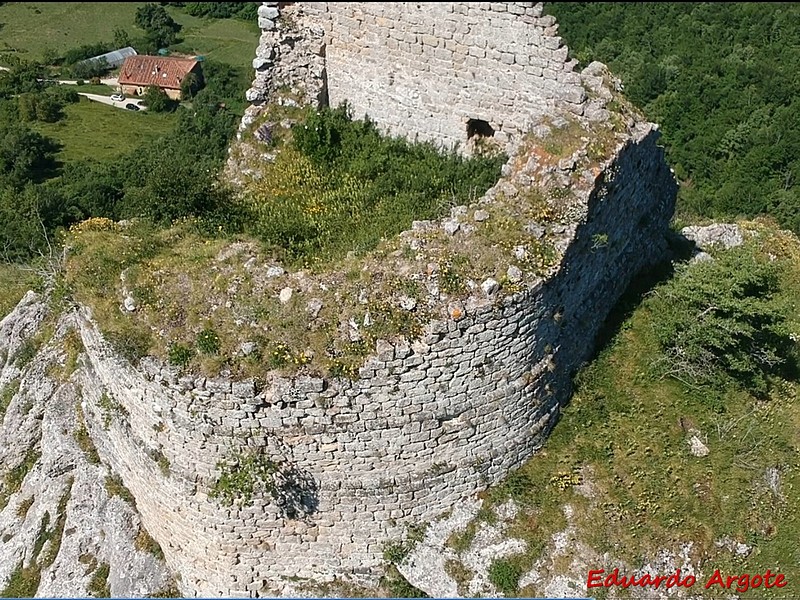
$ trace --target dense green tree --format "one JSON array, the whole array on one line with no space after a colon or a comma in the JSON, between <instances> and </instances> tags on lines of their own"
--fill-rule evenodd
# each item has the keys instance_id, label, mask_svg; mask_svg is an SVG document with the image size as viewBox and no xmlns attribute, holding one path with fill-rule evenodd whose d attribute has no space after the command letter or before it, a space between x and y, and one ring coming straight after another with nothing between
<instances>
[{"instance_id":1,"label":"dense green tree","mask_svg":"<svg viewBox=\"0 0 800 600\"><path fill-rule=\"evenodd\" d=\"M12 186L21 187L32 181L40 181L53 171L54 164L53 158L56 148L52 141L21 123L0 123L0 180Z\"/></svg>"},{"instance_id":2,"label":"dense green tree","mask_svg":"<svg viewBox=\"0 0 800 600\"><path fill-rule=\"evenodd\" d=\"M677 277L660 287L656 292L653 326L666 358L664 363L667 374L689 383L711 382L720 385L733 381L753 394L764 395L769 391L771 378L778 375L791 378L797 376L789 325L790 308L780 294L782 282L780 266L764 257L760 257L748 247L727 251L716 260L681 268Z\"/></svg>"},{"instance_id":3,"label":"dense green tree","mask_svg":"<svg viewBox=\"0 0 800 600\"><path fill-rule=\"evenodd\" d=\"M168 96L165 91L155 86L148 86L145 91L142 97L143 101L149 110L156 112L173 112L178 104Z\"/></svg>"},{"instance_id":4,"label":"dense green tree","mask_svg":"<svg viewBox=\"0 0 800 600\"><path fill-rule=\"evenodd\" d=\"M187 3L170 3L174 5L180 4L184 11L192 16L216 18L228 18L235 17L244 20L251 21L255 21L257 17L258 2L191 2Z\"/></svg>"},{"instance_id":5,"label":"dense green tree","mask_svg":"<svg viewBox=\"0 0 800 600\"><path fill-rule=\"evenodd\" d=\"M181 98L184 100L191 100L203 86L202 76L194 72L190 72L184 79L181 84Z\"/></svg>"},{"instance_id":6,"label":"dense green tree","mask_svg":"<svg viewBox=\"0 0 800 600\"><path fill-rule=\"evenodd\" d=\"M113 35L113 39L114 45L116 49L120 49L126 47L131 46L132 41L129 35L125 30L120 27L114 29Z\"/></svg>"},{"instance_id":7,"label":"dense green tree","mask_svg":"<svg viewBox=\"0 0 800 600\"><path fill-rule=\"evenodd\" d=\"M42 64L35 62L30 62L11 58L12 67L6 71L0 71L0 98L9 97L19 94L29 92L36 92L44 89L47 85L44 80L45 78L45 71Z\"/></svg>"},{"instance_id":8,"label":"dense green tree","mask_svg":"<svg viewBox=\"0 0 800 600\"><path fill-rule=\"evenodd\" d=\"M647 116L661 125L668 158L682 184L679 194L679 211L723 219L770 213L796 232L800 232L800 205L797 201L800 176L800 82L795 65L800 64L800 5L789 3L668 3L548 3L544 7L559 20L560 30L574 54L582 63L600 59L623 79L626 95L643 109Z\"/></svg>"},{"instance_id":9,"label":"dense green tree","mask_svg":"<svg viewBox=\"0 0 800 600\"><path fill-rule=\"evenodd\" d=\"M177 35L181 28L179 24L175 22L167 12L164 7L153 3L148 3L138 8L136 12L135 21L136 25L147 32L149 38L157 47L165 47L175 43L177 40Z\"/></svg>"},{"instance_id":10,"label":"dense green tree","mask_svg":"<svg viewBox=\"0 0 800 600\"><path fill-rule=\"evenodd\" d=\"M71 75L76 79L90 79L103 76L108 72L110 68L105 58L101 58L99 59L82 61L72 66L70 70Z\"/></svg>"},{"instance_id":11,"label":"dense green tree","mask_svg":"<svg viewBox=\"0 0 800 600\"><path fill-rule=\"evenodd\" d=\"M107 53L114 49L111 44L103 42L83 45L69 50L64 54L61 63L66 66L72 66L85 60Z\"/></svg>"}]
</instances>

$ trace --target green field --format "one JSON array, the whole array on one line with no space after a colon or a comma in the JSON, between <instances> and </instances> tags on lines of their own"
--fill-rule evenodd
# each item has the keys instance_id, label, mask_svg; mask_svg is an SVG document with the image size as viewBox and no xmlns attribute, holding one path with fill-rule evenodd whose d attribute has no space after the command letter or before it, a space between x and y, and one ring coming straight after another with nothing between
<instances>
[{"instance_id":1,"label":"green field","mask_svg":"<svg viewBox=\"0 0 800 600\"><path fill-rule=\"evenodd\" d=\"M144 36L144 31L135 26L135 11L143 2L72 3L12 2L0 6L0 54L7 53L28 60L41 59L49 49L59 53L81 45L113 40L113 31L120 27L133 38ZM234 19L210 20L193 17L173 8L169 8L169 14L184 27L180 34L184 42L171 48L180 52L200 54L217 61L249 69L259 37L257 24Z\"/></svg>"},{"instance_id":2,"label":"green field","mask_svg":"<svg viewBox=\"0 0 800 600\"><path fill-rule=\"evenodd\" d=\"M29 2L12 2L0 6L0 21L3 25L0 31L0 53L8 52L27 60L41 59L47 50L52 50L60 53L81 45L113 40L113 30L118 27L128 32L131 37L141 36L145 33L135 26L135 11L142 3L107 2L103 3Z\"/></svg>"},{"instance_id":3,"label":"green field","mask_svg":"<svg viewBox=\"0 0 800 600\"><path fill-rule=\"evenodd\" d=\"M176 22L180 23L183 27L180 34L184 41L170 48L177 52L202 55L209 59L250 70L260 33L256 23L249 23L236 19L223 19L209 20L188 15L176 9L170 9L169 12Z\"/></svg>"},{"instance_id":4,"label":"green field","mask_svg":"<svg viewBox=\"0 0 800 600\"><path fill-rule=\"evenodd\" d=\"M109 96L115 93L116 89L104 84L99 84L95 85L84 83L84 85L76 85L71 88L80 93L89 93Z\"/></svg>"},{"instance_id":5,"label":"green field","mask_svg":"<svg viewBox=\"0 0 800 600\"><path fill-rule=\"evenodd\" d=\"M178 118L175 114L162 114L128 111L82 98L79 103L66 106L65 112L66 117L57 123L36 123L39 132L60 142L63 147L56 159L63 162L79 160L90 160L101 161L113 159L134 149L149 141L169 132Z\"/></svg>"}]
</instances>

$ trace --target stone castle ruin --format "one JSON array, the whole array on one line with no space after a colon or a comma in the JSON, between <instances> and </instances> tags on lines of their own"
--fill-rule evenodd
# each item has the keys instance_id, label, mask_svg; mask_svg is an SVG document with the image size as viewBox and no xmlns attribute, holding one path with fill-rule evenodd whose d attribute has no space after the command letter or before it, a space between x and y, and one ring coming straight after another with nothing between
<instances>
[{"instance_id":1,"label":"stone castle ruin","mask_svg":"<svg viewBox=\"0 0 800 600\"><path fill-rule=\"evenodd\" d=\"M52 489L89 470L68 435L52 447L41 431L77 426L64 408L80 403L85 425L104 464L119 476L134 497L138 519L161 547L170 571L180 574L179 589L186 596L260 597L283 593L286 581L320 584L338 579L374 586L385 569L383 546L404 536L408 526L432 520L464 498L499 481L540 447L570 394L572 374L588 359L601 324L635 274L664 258L668 224L673 212L676 184L659 147L656 127L631 113L612 114L613 84L603 66L594 63L580 73L557 34L557 24L535 3L266 3L259 9L262 36L253 62L256 74L243 127L254 127L270 102L349 103L356 117L367 115L387 132L461 149L474 137L494 138L511 152L501 179L476 205L488 209L499 201L521 206L532 189L563 205L556 220L525 225L530 239L551 238L559 258L545 277L522 280L513 293L500 293L497 281L484 281L456 306L446 299L419 339L382 340L353 379L265 375L265 383L193 377L148 358L135 367L112 352L85 307L63 316L53 343L71 327L79 332L86 355L68 384L52 381L47 366L55 351L46 349L22 370L7 359L43 322L43 301L31 293L0 325L0 384L19 379L19 387L0 426L0 465L16 466L24 459L22 447L40 438L44 448L31 476L0 514L0 528L16 534L0 545L0 584L25 551L26 523L16 524L12 513L44 472ZM222 460L255 449L283 465L273 492L230 507L208 496ZM83 571L74 561L96 541L90 501L79 504L73 491L66 517L84 514L83 526L70 540L74 550L54 562L43 582ZM458 206L444 222L449 236L470 236L481 210ZM427 231L442 232L443 222L423 222L400 237L420 245ZM112 595L142 594L121 578L112 580ZM116 556L110 570L126 570L128 560ZM594 132L609 142L599 152ZM109 404L120 409L107 419Z\"/></svg>"},{"instance_id":2,"label":"stone castle ruin","mask_svg":"<svg viewBox=\"0 0 800 600\"><path fill-rule=\"evenodd\" d=\"M568 50L558 35L554 17L542 14L542 4L519 2L495 3L343 3L327 2L291 3L283 8L274 3L264 3L259 12L263 35L253 64L257 75L247 99L257 104L269 100L271 93L288 84L303 87L307 98L336 106L347 101L358 119L368 115L389 133L450 147L463 146L474 135L493 137L502 143L518 140L540 116L552 113L555 106L577 115L599 118L606 114L589 101L579 73L575 72L576 61L568 59ZM302 40L276 25L281 21L281 11L302 22Z\"/></svg>"}]
</instances>

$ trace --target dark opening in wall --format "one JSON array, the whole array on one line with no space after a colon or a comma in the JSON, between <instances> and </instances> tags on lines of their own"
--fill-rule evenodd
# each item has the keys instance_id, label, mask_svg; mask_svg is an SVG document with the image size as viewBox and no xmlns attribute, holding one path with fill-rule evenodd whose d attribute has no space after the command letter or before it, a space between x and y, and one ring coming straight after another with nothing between
<instances>
[{"instance_id":1,"label":"dark opening in wall","mask_svg":"<svg viewBox=\"0 0 800 600\"><path fill-rule=\"evenodd\" d=\"M467 138L470 139L476 136L485 137L493 137L495 132L495 131L487 121L479 119L469 119L467 122Z\"/></svg>"}]
</instances>

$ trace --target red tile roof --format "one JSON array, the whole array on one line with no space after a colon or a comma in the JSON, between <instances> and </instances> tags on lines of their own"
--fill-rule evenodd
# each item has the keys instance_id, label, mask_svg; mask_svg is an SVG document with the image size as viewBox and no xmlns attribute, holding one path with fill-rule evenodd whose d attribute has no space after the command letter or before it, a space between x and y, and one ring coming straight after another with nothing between
<instances>
[{"instance_id":1,"label":"red tile roof","mask_svg":"<svg viewBox=\"0 0 800 600\"><path fill-rule=\"evenodd\" d=\"M129 56L122 65L118 80L120 85L155 86L162 88L179 89L184 78L199 62L189 58L151 56L145 55Z\"/></svg>"}]
</instances>

